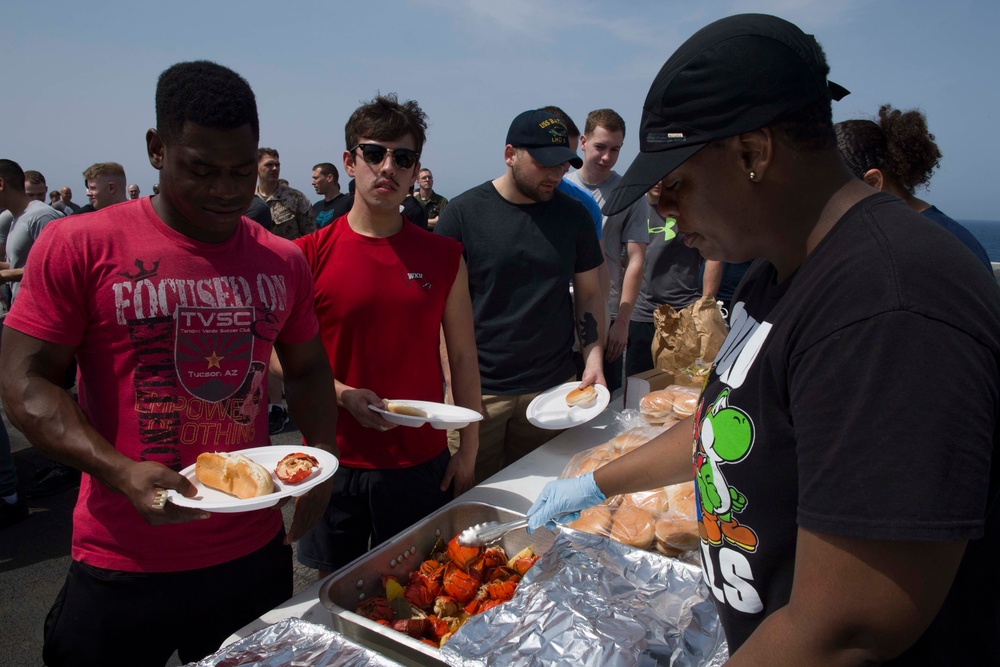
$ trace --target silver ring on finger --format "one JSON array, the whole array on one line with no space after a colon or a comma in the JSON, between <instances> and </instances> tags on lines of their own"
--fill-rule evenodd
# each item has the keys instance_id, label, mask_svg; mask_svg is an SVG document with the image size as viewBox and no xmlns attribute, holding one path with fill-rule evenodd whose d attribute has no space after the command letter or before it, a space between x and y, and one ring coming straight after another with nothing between
<instances>
[{"instance_id":1,"label":"silver ring on finger","mask_svg":"<svg viewBox=\"0 0 1000 667\"><path fill-rule=\"evenodd\" d=\"M154 499L152 504L152 508L160 510L164 509L167 499L167 491L164 489L158 489L154 495Z\"/></svg>"}]
</instances>

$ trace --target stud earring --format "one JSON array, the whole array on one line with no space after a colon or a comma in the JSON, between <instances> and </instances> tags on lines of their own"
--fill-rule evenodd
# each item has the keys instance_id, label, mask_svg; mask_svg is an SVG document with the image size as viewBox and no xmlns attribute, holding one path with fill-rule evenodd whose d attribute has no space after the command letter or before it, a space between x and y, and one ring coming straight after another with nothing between
<instances>
[{"instance_id":1,"label":"stud earring","mask_svg":"<svg viewBox=\"0 0 1000 667\"><path fill-rule=\"evenodd\" d=\"M751 171L749 175L749 177L751 181L755 181L756 179L756 173L753 171Z\"/></svg>"}]
</instances>

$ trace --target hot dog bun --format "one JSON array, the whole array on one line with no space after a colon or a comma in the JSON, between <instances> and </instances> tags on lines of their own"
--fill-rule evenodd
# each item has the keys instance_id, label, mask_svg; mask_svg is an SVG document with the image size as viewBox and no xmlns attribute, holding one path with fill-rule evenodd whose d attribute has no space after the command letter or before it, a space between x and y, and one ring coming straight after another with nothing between
<instances>
[{"instance_id":1,"label":"hot dog bun","mask_svg":"<svg viewBox=\"0 0 1000 667\"><path fill-rule=\"evenodd\" d=\"M577 406L582 407L593 403L598 398L598 393L595 387L591 385L587 387L574 389L567 394L566 398L566 402L569 407Z\"/></svg>"},{"instance_id":2,"label":"hot dog bun","mask_svg":"<svg viewBox=\"0 0 1000 667\"><path fill-rule=\"evenodd\" d=\"M239 453L216 452L212 453L206 452L199 455L196 462L195 475L202 484L242 499L257 497L272 493L274 489L271 475L265 468Z\"/></svg>"},{"instance_id":3,"label":"hot dog bun","mask_svg":"<svg viewBox=\"0 0 1000 667\"><path fill-rule=\"evenodd\" d=\"M403 403L393 401L385 400L384 401L386 411L398 414L420 417L426 418L428 415L425 411Z\"/></svg>"}]
</instances>

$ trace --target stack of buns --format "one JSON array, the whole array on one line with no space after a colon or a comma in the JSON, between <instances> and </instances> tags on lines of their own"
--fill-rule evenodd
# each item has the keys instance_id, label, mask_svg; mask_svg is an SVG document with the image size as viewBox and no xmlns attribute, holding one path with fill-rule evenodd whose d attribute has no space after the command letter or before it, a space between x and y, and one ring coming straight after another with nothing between
<instances>
[{"instance_id":1,"label":"stack of buns","mask_svg":"<svg viewBox=\"0 0 1000 667\"><path fill-rule=\"evenodd\" d=\"M695 413L700 392L698 388L679 385L671 385L663 389L650 392L641 399L640 406L640 412L648 423L668 426Z\"/></svg>"},{"instance_id":2,"label":"stack of buns","mask_svg":"<svg viewBox=\"0 0 1000 667\"><path fill-rule=\"evenodd\" d=\"M675 557L698 547L699 535L696 518L694 482L687 482L656 490L612 497L599 506L584 510L578 520L569 524L571 528L607 537L631 546ZM663 428L641 427L624 432L606 443L575 456L563 472L563 477L578 476L594 470L634 449L662 432Z\"/></svg>"}]
</instances>

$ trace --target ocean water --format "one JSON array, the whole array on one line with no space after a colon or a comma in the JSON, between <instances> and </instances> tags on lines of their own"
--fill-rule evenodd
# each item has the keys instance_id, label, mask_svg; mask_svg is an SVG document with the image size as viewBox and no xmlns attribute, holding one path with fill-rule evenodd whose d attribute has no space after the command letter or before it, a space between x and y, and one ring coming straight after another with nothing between
<instances>
[{"instance_id":1,"label":"ocean water","mask_svg":"<svg viewBox=\"0 0 1000 667\"><path fill-rule=\"evenodd\" d=\"M976 220L978 221L960 220L958 222L968 229L979 241L987 253L992 262L1000 262L1000 221Z\"/></svg>"}]
</instances>

